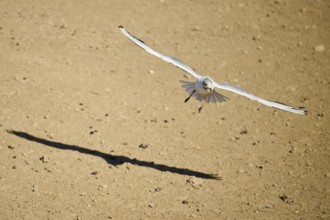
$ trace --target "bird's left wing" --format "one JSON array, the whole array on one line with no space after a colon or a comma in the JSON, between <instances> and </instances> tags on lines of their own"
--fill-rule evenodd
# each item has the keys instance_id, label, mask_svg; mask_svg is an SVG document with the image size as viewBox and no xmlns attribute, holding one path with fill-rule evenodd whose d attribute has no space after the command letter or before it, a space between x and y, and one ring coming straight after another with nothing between
<instances>
[{"instance_id":1,"label":"bird's left wing","mask_svg":"<svg viewBox=\"0 0 330 220\"><path fill-rule=\"evenodd\" d=\"M160 58L165 61L170 63L185 71L198 79L201 77L198 73L197 73L189 66L185 64L179 60L173 57L162 54L159 52L146 45L143 41L131 35L124 27L120 25L119 28L124 35L132 41L139 46L144 49L151 54Z\"/></svg>"},{"instance_id":2,"label":"bird's left wing","mask_svg":"<svg viewBox=\"0 0 330 220\"><path fill-rule=\"evenodd\" d=\"M308 114L306 113L308 112L304 110L303 107L296 107L287 105L277 102L269 101L254 95L237 87L234 87L227 84L222 84L215 82L217 88L218 88L232 92L246 97L252 100L254 100L259 102L267 106L273 107L278 109L294 113L304 115Z\"/></svg>"}]
</instances>

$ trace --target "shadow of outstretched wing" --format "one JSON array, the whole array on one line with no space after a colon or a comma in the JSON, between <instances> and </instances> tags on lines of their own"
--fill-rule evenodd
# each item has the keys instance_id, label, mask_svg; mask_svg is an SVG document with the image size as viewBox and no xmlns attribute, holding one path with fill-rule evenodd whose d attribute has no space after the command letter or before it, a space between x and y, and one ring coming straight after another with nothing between
<instances>
[{"instance_id":1,"label":"shadow of outstretched wing","mask_svg":"<svg viewBox=\"0 0 330 220\"><path fill-rule=\"evenodd\" d=\"M148 161L143 161L136 159L132 159L128 157L119 155L113 155L94 150L89 149L78 146L65 144L58 142L50 141L45 139L39 138L24 132L12 130L7 130L8 133L24 139L45 145L51 147L63 150L68 150L77 151L81 153L96 156L102 158L110 164L116 166L120 165L124 163L129 163L133 165L141 166L156 169L160 171L169 172L189 176L194 176L199 178L210 179L220 180L221 178L214 174L208 174L188 169L180 168L152 162Z\"/></svg>"}]
</instances>

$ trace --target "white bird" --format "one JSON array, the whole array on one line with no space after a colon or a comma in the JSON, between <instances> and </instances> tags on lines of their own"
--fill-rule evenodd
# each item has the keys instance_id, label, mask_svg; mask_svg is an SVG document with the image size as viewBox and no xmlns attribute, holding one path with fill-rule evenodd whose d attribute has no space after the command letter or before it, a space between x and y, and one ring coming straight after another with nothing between
<instances>
[{"instance_id":1,"label":"white bird","mask_svg":"<svg viewBox=\"0 0 330 220\"><path fill-rule=\"evenodd\" d=\"M305 115L307 114L303 107L296 107L287 105L277 102L269 101L254 95L237 87L231 86L227 84L221 84L208 77L201 76L190 67L179 60L173 57L162 54L146 45L143 41L131 35L124 27L120 25L119 28L124 35L136 44L151 54L155 56L160 58L165 61L171 63L181 69L188 73L197 78L196 82L179 81L182 83L182 87L185 88L186 92L189 93L189 97L185 99L186 103L193 95L197 100L202 102L201 107L197 110L201 111L203 106L204 101L208 103L211 102L215 103L218 102L223 102L228 100L227 96L222 95L215 91L215 88L223 89L246 97L252 100L257 101L267 106L273 107L282 110L298 114Z\"/></svg>"}]
</instances>

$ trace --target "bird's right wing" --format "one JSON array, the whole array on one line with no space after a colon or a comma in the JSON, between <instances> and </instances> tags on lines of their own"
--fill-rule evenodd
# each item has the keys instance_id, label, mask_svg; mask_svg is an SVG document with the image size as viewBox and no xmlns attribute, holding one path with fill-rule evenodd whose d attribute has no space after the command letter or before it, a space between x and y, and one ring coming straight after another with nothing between
<instances>
[{"instance_id":1,"label":"bird's right wing","mask_svg":"<svg viewBox=\"0 0 330 220\"><path fill-rule=\"evenodd\" d=\"M237 87L234 87L227 84L222 84L215 82L216 83L216 87L221 89L225 90L244 96L252 100L258 101L259 102L267 106L276 108L281 110L290 112L298 114L305 115L307 114L307 111L304 110L303 107L296 107L287 105L277 102L269 101L254 95Z\"/></svg>"},{"instance_id":2,"label":"bird's right wing","mask_svg":"<svg viewBox=\"0 0 330 220\"><path fill-rule=\"evenodd\" d=\"M162 59L163 60L172 64L185 71L198 79L201 77L198 73L197 73L189 66L185 64L179 60L173 57L162 54L159 52L146 45L143 41L131 35L124 27L120 25L119 28L124 35L136 44L151 54Z\"/></svg>"}]
</instances>

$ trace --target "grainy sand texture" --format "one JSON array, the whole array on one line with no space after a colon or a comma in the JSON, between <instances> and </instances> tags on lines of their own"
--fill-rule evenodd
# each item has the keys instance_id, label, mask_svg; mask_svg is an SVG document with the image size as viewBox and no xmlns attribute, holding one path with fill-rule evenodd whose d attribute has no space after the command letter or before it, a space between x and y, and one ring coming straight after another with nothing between
<instances>
[{"instance_id":1,"label":"grainy sand texture","mask_svg":"<svg viewBox=\"0 0 330 220\"><path fill-rule=\"evenodd\" d=\"M1 0L0 6L0 219L66 219L71 220L102 219L330 219L330 154L329 150L330 68L330 2L326 0L251 0L247 1L185 0L146 0L132 1L99 0L93 1L79 0ZM136 46L120 32L117 25L122 25L153 48L184 61L198 72L220 82L227 82L264 98L296 106L305 106L309 113L305 116L277 110L229 92L216 90L231 99L221 104L205 104L202 113L197 113L201 103L193 99L184 104L187 95L178 80L195 81L193 77Z\"/></svg>"}]
</instances>

